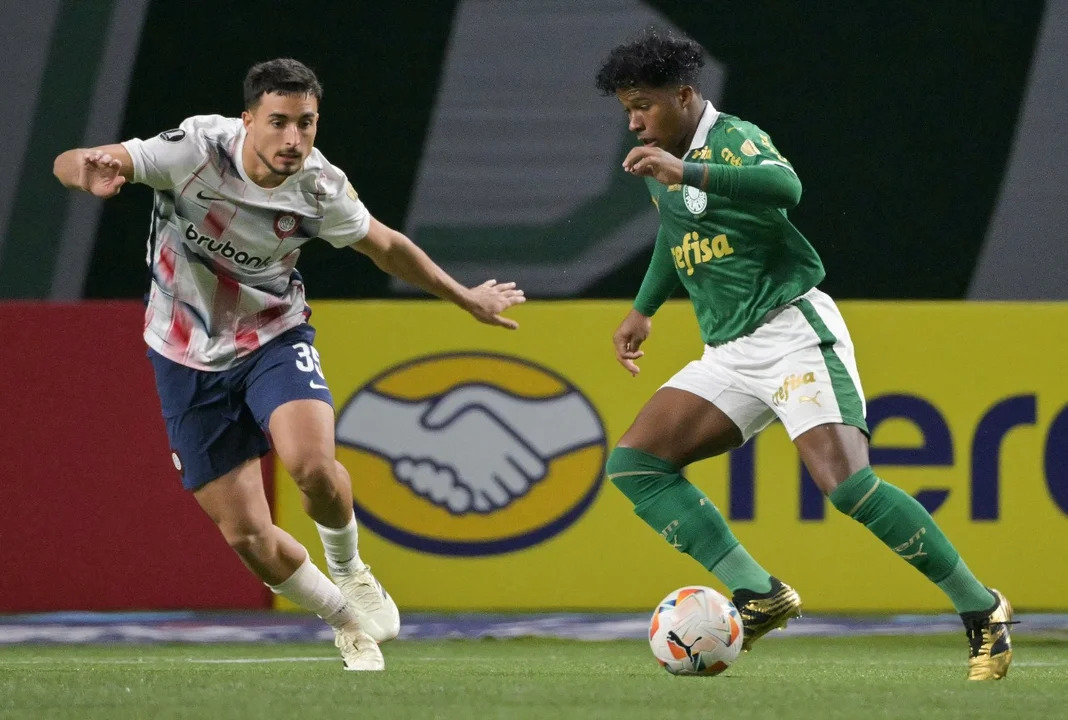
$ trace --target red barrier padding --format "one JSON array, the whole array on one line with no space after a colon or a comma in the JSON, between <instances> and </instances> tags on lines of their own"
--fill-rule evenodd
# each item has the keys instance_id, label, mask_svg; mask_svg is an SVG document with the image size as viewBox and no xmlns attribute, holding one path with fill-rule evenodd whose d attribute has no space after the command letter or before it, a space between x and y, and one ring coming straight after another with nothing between
<instances>
[{"instance_id":1,"label":"red barrier padding","mask_svg":"<svg viewBox=\"0 0 1068 720\"><path fill-rule=\"evenodd\" d=\"M143 306L135 300L68 304L0 303L0 612L144 609L233 609L270 607L270 592L244 568L189 492L184 491L172 463L145 345L142 339Z\"/></svg>"}]
</instances>

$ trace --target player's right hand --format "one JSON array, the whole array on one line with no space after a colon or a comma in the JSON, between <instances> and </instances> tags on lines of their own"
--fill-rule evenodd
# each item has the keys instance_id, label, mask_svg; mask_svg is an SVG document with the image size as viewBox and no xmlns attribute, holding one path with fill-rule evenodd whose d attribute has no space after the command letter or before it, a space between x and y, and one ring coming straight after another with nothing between
<instances>
[{"instance_id":1,"label":"player's right hand","mask_svg":"<svg viewBox=\"0 0 1068 720\"><path fill-rule=\"evenodd\" d=\"M651 332L651 318L644 315L632 309L621 323L613 335L613 344L615 349L617 360L632 376L636 376L641 371L635 361L643 356L644 352L639 349L643 342L647 339Z\"/></svg>"},{"instance_id":2,"label":"player's right hand","mask_svg":"<svg viewBox=\"0 0 1068 720\"><path fill-rule=\"evenodd\" d=\"M634 147L624 159L623 168L629 173L640 176L651 177L665 185L674 185L682 182L684 165L681 159L660 148L652 146Z\"/></svg>"},{"instance_id":3,"label":"player's right hand","mask_svg":"<svg viewBox=\"0 0 1068 720\"><path fill-rule=\"evenodd\" d=\"M119 193L122 186L127 180L120 174L121 168L120 160L98 150L90 150L83 155L82 162L79 172L79 187L84 190L100 198L109 198Z\"/></svg>"},{"instance_id":4,"label":"player's right hand","mask_svg":"<svg viewBox=\"0 0 1068 720\"><path fill-rule=\"evenodd\" d=\"M518 322L504 317L500 314L512 306L525 302L526 298L523 290L517 288L515 282L499 283L492 279L470 289L470 302L467 310L480 322L513 330L519 327Z\"/></svg>"}]
</instances>

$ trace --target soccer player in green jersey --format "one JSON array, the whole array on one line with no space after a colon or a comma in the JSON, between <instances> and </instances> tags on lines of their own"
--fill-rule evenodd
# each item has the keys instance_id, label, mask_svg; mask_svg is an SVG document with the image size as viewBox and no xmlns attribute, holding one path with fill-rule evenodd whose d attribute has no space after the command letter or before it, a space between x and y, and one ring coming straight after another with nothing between
<instances>
[{"instance_id":1,"label":"soccer player in green jersey","mask_svg":"<svg viewBox=\"0 0 1068 720\"><path fill-rule=\"evenodd\" d=\"M728 587L743 618L746 650L765 633L800 615L801 601L797 591L769 574L739 543L714 505L680 473L685 465L738 447L779 417L815 482L838 510L851 516L944 591L962 617L969 640L969 680L999 679L1005 675L1012 657L1009 629L1013 610L1004 595L979 583L927 510L910 495L875 475L869 463L865 405L848 330L832 298L815 288L825 275L819 255L788 219L786 210L799 204L802 185L792 166L760 127L716 110L695 85L703 54L696 41L652 31L612 51L597 75L597 87L606 95L616 95L640 144L622 162L625 171L644 178L661 219L652 259L633 306L612 337L618 361L634 375L651 327L651 317L681 281L692 302L706 346L702 357L680 370L649 399L607 460L607 476L634 503L636 514L677 548L693 557Z\"/></svg>"}]
</instances>

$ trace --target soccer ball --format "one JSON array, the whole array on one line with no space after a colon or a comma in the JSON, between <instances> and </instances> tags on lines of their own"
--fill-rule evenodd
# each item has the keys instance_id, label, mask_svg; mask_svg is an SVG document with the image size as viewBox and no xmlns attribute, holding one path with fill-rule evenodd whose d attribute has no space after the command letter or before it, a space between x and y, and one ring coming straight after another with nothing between
<instances>
[{"instance_id":1,"label":"soccer ball","mask_svg":"<svg viewBox=\"0 0 1068 720\"><path fill-rule=\"evenodd\" d=\"M736 607L725 597L711 588L702 586L689 586L673 591L658 604L651 618L649 629L650 646L657 661L670 673L677 675L716 675L724 671L740 655L743 638L743 625Z\"/></svg>"}]
</instances>

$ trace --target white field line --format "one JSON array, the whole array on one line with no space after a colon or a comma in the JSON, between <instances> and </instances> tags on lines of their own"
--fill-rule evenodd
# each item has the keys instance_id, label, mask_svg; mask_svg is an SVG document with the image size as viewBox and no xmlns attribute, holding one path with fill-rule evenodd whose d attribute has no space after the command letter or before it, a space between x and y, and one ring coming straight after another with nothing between
<instances>
[{"instance_id":1,"label":"white field line","mask_svg":"<svg viewBox=\"0 0 1068 720\"><path fill-rule=\"evenodd\" d=\"M340 655L327 657L283 657L218 659L204 658L111 658L107 659L68 657L51 659L47 658L36 658L13 660L7 661L0 659L0 667L20 665L67 665L71 664L86 665L141 665L179 663L208 664L240 664L294 662L340 661Z\"/></svg>"},{"instance_id":2,"label":"white field line","mask_svg":"<svg viewBox=\"0 0 1068 720\"><path fill-rule=\"evenodd\" d=\"M5 661L0 659L0 667L8 666L77 664L82 665L145 665L157 663L224 664L250 664L316 662L338 662L339 656L299 656L293 657L237 658L153 658L103 659L68 657L54 659L36 658ZM955 661L919 662L908 660L873 660L865 662L854 659L819 659L818 664L824 665L915 666L951 666L963 664ZM464 657L427 657L413 658L421 662L447 662L459 664L484 662L486 658ZM1012 668L1029 667L1068 667L1068 657L1063 661L1017 661L1012 664ZM813 660L802 658L766 658L761 660L761 664L811 664Z\"/></svg>"}]
</instances>

